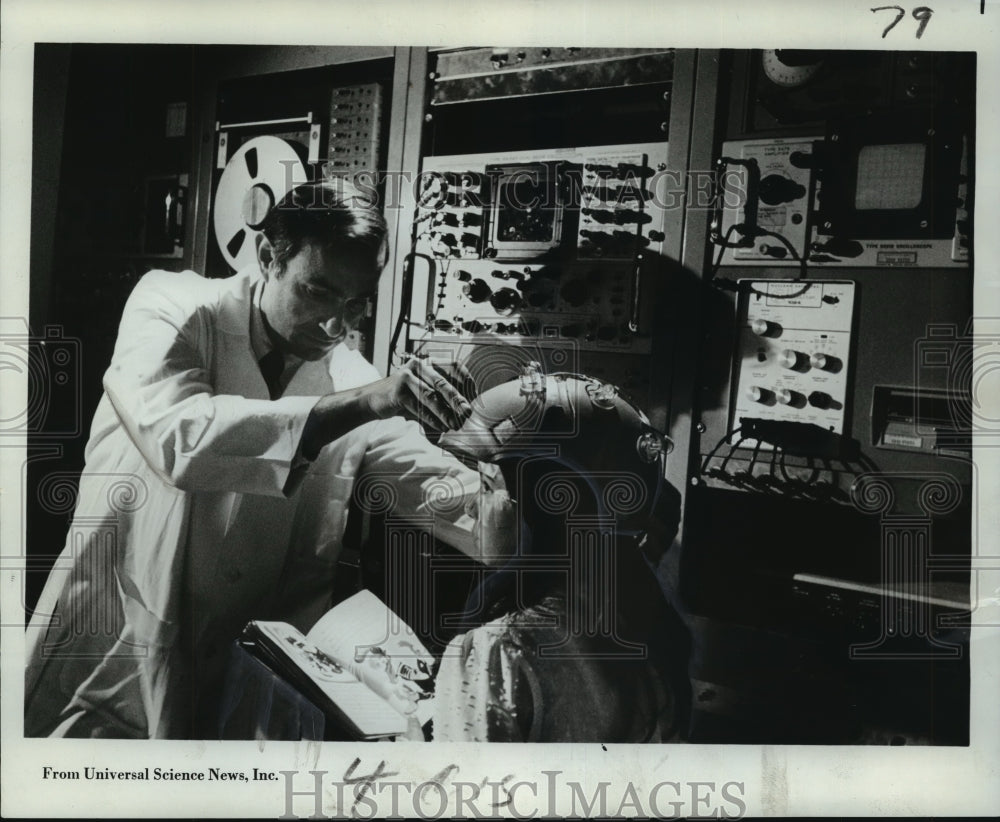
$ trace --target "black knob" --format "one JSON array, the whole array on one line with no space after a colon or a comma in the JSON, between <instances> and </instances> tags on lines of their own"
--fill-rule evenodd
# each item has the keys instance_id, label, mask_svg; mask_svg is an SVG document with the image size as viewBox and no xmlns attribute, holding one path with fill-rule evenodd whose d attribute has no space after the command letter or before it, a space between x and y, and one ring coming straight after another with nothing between
<instances>
[{"instance_id":1,"label":"black knob","mask_svg":"<svg viewBox=\"0 0 1000 822\"><path fill-rule=\"evenodd\" d=\"M612 232L612 239L622 243L626 243L634 241L639 244L648 244L648 239L624 230L616 230Z\"/></svg>"},{"instance_id":2,"label":"black knob","mask_svg":"<svg viewBox=\"0 0 1000 822\"><path fill-rule=\"evenodd\" d=\"M652 217L644 212L627 209L615 209L613 216L614 222L619 225L625 225L630 223L643 224L651 221Z\"/></svg>"},{"instance_id":3,"label":"black knob","mask_svg":"<svg viewBox=\"0 0 1000 822\"><path fill-rule=\"evenodd\" d=\"M463 292L468 299L474 303L480 303L485 301L491 297L492 290L484 280L478 278L467 283L463 287Z\"/></svg>"},{"instance_id":4,"label":"black knob","mask_svg":"<svg viewBox=\"0 0 1000 822\"><path fill-rule=\"evenodd\" d=\"M807 398L810 405L821 410L826 410L834 407L834 400L828 393L820 391L812 391Z\"/></svg>"},{"instance_id":5,"label":"black knob","mask_svg":"<svg viewBox=\"0 0 1000 822\"><path fill-rule=\"evenodd\" d=\"M457 244L457 239L451 234L432 233L431 237L433 241L439 242L449 247L455 247Z\"/></svg>"},{"instance_id":6,"label":"black knob","mask_svg":"<svg viewBox=\"0 0 1000 822\"><path fill-rule=\"evenodd\" d=\"M813 164L812 156L811 154L799 151L793 151L789 156L789 162L794 168L807 169L812 168Z\"/></svg>"},{"instance_id":7,"label":"black knob","mask_svg":"<svg viewBox=\"0 0 1000 822\"><path fill-rule=\"evenodd\" d=\"M782 175L772 174L761 179L758 189L759 199L767 205L776 205L798 199L805 196L806 191L803 186Z\"/></svg>"},{"instance_id":8,"label":"black knob","mask_svg":"<svg viewBox=\"0 0 1000 822\"><path fill-rule=\"evenodd\" d=\"M592 220L599 223L610 223L615 221L615 214L609 210L601 209L582 208L580 212Z\"/></svg>"},{"instance_id":9,"label":"black knob","mask_svg":"<svg viewBox=\"0 0 1000 822\"><path fill-rule=\"evenodd\" d=\"M855 240L837 237L831 237L828 241L820 243L813 243L811 246L811 251L821 253L825 253L834 255L838 257L845 257L852 258L860 256L863 252L864 248L862 244Z\"/></svg>"},{"instance_id":10,"label":"black knob","mask_svg":"<svg viewBox=\"0 0 1000 822\"><path fill-rule=\"evenodd\" d=\"M433 222L438 225L459 226L459 221L458 216L455 212L441 211L434 214Z\"/></svg>"},{"instance_id":11,"label":"black knob","mask_svg":"<svg viewBox=\"0 0 1000 822\"><path fill-rule=\"evenodd\" d=\"M492 294L490 298L490 303L497 312L505 315L511 313L522 304L521 296L515 290L508 288L502 288Z\"/></svg>"}]
</instances>

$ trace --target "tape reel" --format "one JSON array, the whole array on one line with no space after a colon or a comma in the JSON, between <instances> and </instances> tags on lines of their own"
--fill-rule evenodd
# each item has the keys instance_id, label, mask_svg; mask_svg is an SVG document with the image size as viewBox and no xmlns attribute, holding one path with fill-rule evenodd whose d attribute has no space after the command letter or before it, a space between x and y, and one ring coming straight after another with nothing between
<instances>
[{"instance_id":1,"label":"tape reel","mask_svg":"<svg viewBox=\"0 0 1000 822\"><path fill-rule=\"evenodd\" d=\"M225 166L216 191L213 224L216 240L220 251L231 268L237 270L254 262L256 255L254 239L269 209L293 187L309 181L306 169L293 144L274 136L258 136L243 144Z\"/></svg>"}]
</instances>

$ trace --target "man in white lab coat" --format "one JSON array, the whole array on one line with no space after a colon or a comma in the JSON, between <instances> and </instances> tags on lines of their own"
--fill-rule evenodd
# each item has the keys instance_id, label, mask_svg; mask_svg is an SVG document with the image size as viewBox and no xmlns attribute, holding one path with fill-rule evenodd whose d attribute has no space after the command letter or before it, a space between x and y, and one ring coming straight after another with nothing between
<instances>
[{"instance_id":1,"label":"man in white lab coat","mask_svg":"<svg viewBox=\"0 0 1000 822\"><path fill-rule=\"evenodd\" d=\"M257 265L225 280L205 279L193 273L151 272L140 281L126 305L103 395L93 421L73 524L27 629L25 735L178 738L200 736L211 726L231 642L249 618L280 618L306 629L330 606L330 588L355 477L364 469L398 474L398 505L417 508L428 474L449 475L457 488L474 492L477 477L427 441L413 418L440 430L461 424L470 407L435 365L416 359L385 380L359 353L339 343L366 300L385 262L386 224L378 211L349 187L324 183L298 187L270 212L258 238Z\"/></svg>"}]
</instances>

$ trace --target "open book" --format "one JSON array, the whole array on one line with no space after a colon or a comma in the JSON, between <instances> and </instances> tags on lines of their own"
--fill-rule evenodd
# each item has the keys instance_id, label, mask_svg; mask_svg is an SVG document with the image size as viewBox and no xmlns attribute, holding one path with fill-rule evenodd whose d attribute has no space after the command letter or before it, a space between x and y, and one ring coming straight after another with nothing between
<instances>
[{"instance_id":1,"label":"open book","mask_svg":"<svg viewBox=\"0 0 1000 822\"><path fill-rule=\"evenodd\" d=\"M287 622L251 621L244 631L240 644L310 699L332 720L356 739L381 739L405 734L429 721L432 712L434 659L407 625L371 592L363 590L329 610L305 636Z\"/></svg>"}]
</instances>

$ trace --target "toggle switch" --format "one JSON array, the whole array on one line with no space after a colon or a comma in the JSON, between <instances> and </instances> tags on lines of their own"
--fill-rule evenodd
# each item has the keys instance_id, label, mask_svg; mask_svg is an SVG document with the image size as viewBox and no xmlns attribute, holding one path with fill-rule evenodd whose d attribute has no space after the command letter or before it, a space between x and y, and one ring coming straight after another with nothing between
<instances>
[{"instance_id":1,"label":"toggle switch","mask_svg":"<svg viewBox=\"0 0 1000 822\"><path fill-rule=\"evenodd\" d=\"M786 258L788 254L788 250L782 246L766 244L767 243L762 243L758 248L759 252L764 255L776 259L782 259Z\"/></svg>"}]
</instances>

